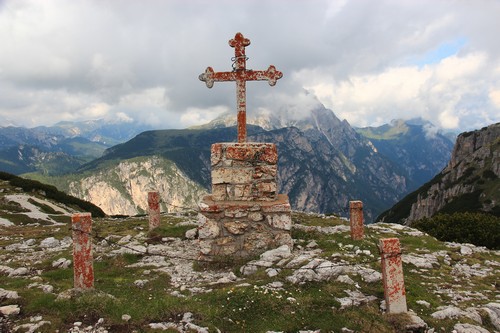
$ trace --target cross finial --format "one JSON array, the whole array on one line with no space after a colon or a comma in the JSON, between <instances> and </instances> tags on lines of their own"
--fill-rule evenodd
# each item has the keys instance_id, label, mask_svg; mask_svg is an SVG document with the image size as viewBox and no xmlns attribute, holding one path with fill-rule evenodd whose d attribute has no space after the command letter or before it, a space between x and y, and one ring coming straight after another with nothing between
<instances>
[{"instance_id":1,"label":"cross finial","mask_svg":"<svg viewBox=\"0 0 500 333\"><path fill-rule=\"evenodd\" d=\"M255 71L246 69L246 62L245 47L249 45L251 41L238 32L233 39L229 40L229 45L235 49L234 68L233 72L215 72L211 67L207 67L205 73L200 74L199 79L205 82L208 88L212 88L215 81L219 82L226 81L236 81L237 88L236 92L237 104L237 116L238 142L246 142L246 81L261 80L267 80L270 86L274 86L277 80L284 75L272 65L265 71Z\"/></svg>"}]
</instances>

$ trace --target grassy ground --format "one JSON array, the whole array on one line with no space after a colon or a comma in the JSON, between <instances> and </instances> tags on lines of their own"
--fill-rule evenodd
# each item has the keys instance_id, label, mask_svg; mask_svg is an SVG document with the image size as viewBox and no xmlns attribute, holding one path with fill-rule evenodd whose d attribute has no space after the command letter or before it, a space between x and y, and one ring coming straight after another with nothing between
<instances>
[{"instance_id":1,"label":"grassy ground","mask_svg":"<svg viewBox=\"0 0 500 333\"><path fill-rule=\"evenodd\" d=\"M10 277L0 272L1 288L17 291L21 299L17 300L0 299L0 305L19 304L22 312L12 319L16 325L30 322L30 317L41 316L52 324L40 327L39 332L68 331L76 321L83 322L83 326L94 325L101 317L110 332L154 332L147 324L157 322L179 322L185 312L192 312L197 325L208 327L211 332L265 332L269 330L289 332L321 329L321 332L340 332L343 327L359 332L404 332L405 315L391 316L381 313L379 306L383 296L382 282L366 283L357 275L351 276L358 287L335 281L305 283L301 285L293 285L285 278L294 272L290 269L282 269L276 277L268 277L263 270L246 278L239 273L241 262L227 261L219 265L207 265L195 261L191 263L197 270L210 274L217 271L232 271L239 277L236 282L201 286L208 292L196 294L174 287L170 275L153 267L130 267L144 258L142 253L110 254L114 246L102 247L96 239L94 260L95 289L72 298L57 300L57 295L69 290L73 287L73 268L52 268L52 261L61 258L72 259L72 247L54 251L46 251L37 246L26 252L21 249L6 250L13 244L32 238L38 243L49 236L60 240L71 235L68 216L51 215L65 225L49 225L30 219L3 211L2 215L14 222L14 226L0 227L0 264L13 268L28 267L31 273L25 277ZM465 258L459 254L459 248L450 247L427 235L417 236L406 233L402 230L366 228L366 238L360 242L351 240L348 231L328 234L315 230L292 230L297 246L305 248L313 239L322 251L319 256L333 261L332 255L350 265L363 264L380 272L377 244L380 237L399 237L404 253L421 254L444 251L453 263L484 264L486 260L499 262L498 253L489 251L474 254ZM459 307L464 308L494 301L498 291L498 276L460 278L452 274L452 266L440 263L426 270L404 265L408 306L438 331L451 332L456 320L437 321L430 316L438 306L448 305L454 300L447 293L439 294L435 290L448 289L462 295L480 291L487 299L472 298L459 301ZM193 227L182 222L196 220L193 214L175 216L163 215L161 228L148 233L146 217L114 219L94 219L94 232L100 237L112 236L115 241L129 235L133 237L145 233L144 244L162 244L165 238L184 239L185 232ZM376 296L378 300L361 306L340 310L337 298L346 296L345 290L359 290L368 295ZM336 218L294 213L294 222L305 226L322 227L346 225L345 221ZM269 284L278 281L283 282L283 289L269 289ZM138 287L133 283L139 279L148 279L143 287ZM54 287L52 294L42 291L43 284ZM370 251L371 255L355 255L357 250ZM430 303L430 308L417 304L420 299ZM124 313L132 316L128 322L121 319ZM177 291L186 297L172 296L172 291ZM484 327L494 330L486 320Z\"/></svg>"}]
</instances>

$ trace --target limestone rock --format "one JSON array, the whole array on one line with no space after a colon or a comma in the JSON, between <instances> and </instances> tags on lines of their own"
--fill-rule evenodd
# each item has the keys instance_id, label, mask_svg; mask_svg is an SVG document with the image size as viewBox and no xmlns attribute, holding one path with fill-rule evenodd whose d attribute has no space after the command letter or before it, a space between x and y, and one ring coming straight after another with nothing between
<instances>
[{"instance_id":1,"label":"limestone rock","mask_svg":"<svg viewBox=\"0 0 500 333\"><path fill-rule=\"evenodd\" d=\"M340 304L340 309L344 309L349 307L362 305L372 301L377 300L377 297L368 295L364 295L362 292L356 291L345 290L345 291L348 295L348 297L344 297L340 298L335 297L335 298Z\"/></svg>"},{"instance_id":2,"label":"limestone rock","mask_svg":"<svg viewBox=\"0 0 500 333\"><path fill-rule=\"evenodd\" d=\"M63 269L67 268L71 265L72 261L65 258L60 258L52 262L52 267L57 268L63 268Z\"/></svg>"},{"instance_id":3,"label":"limestone rock","mask_svg":"<svg viewBox=\"0 0 500 333\"><path fill-rule=\"evenodd\" d=\"M56 239L53 237L49 237L41 241L40 246L43 248L54 248L60 246L60 241Z\"/></svg>"},{"instance_id":4,"label":"limestone rock","mask_svg":"<svg viewBox=\"0 0 500 333\"><path fill-rule=\"evenodd\" d=\"M476 312L471 311L468 309L470 311L465 311L458 308L454 306L447 306L443 307L439 307L437 311L431 314L432 317L436 319L440 319L442 320L448 318L452 318L467 317L479 323L483 322L482 321L480 315Z\"/></svg>"},{"instance_id":5,"label":"limestone rock","mask_svg":"<svg viewBox=\"0 0 500 333\"><path fill-rule=\"evenodd\" d=\"M12 316L17 315L21 312L20 311L19 305L7 305L5 306L0 306L0 313L5 316Z\"/></svg>"},{"instance_id":6,"label":"limestone rock","mask_svg":"<svg viewBox=\"0 0 500 333\"><path fill-rule=\"evenodd\" d=\"M470 324L463 324L459 323L454 326L454 331L455 329L456 333L490 333L489 331L479 326Z\"/></svg>"},{"instance_id":7,"label":"limestone rock","mask_svg":"<svg viewBox=\"0 0 500 333\"><path fill-rule=\"evenodd\" d=\"M482 308L488 315L492 324L496 329L500 331L500 303L489 303L482 307Z\"/></svg>"},{"instance_id":8,"label":"limestone rock","mask_svg":"<svg viewBox=\"0 0 500 333\"><path fill-rule=\"evenodd\" d=\"M29 273L29 269L25 267L19 267L21 268L14 269L10 271L9 275L10 277L17 276L21 276L28 275Z\"/></svg>"},{"instance_id":9,"label":"limestone rock","mask_svg":"<svg viewBox=\"0 0 500 333\"><path fill-rule=\"evenodd\" d=\"M18 293L15 291L6 290L2 288L0 288L0 301L4 299L18 299L19 297Z\"/></svg>"}]
</instances>

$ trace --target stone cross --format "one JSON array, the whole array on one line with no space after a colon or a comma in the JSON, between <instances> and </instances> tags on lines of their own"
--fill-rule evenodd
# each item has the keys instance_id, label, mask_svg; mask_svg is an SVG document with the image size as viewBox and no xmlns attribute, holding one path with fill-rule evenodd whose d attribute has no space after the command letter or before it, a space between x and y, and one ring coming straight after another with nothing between
<instances>
[{"instance_id":1,"label":"stone cross","mask_svg":"<svg viewBox=\"0 0 500 333\"><path fill-rule=\"evenodd\" d=\"M212 88L215 81L219 82L226 81L236 81L237 116L238 143L246 142L246 81L267 80L270 86L274 86L277 80L283 76L282 72L276 70L275 66L271 65L266 71L256 71L246 68L246 62L245 47L250 45L250 40L246 38L240 33L236 33L235 37L229 41L229 45L235 49L235 54L233 67L233 71L229 72L215 72L211 67L207 67L206 71L199 76L200 80L205 82L208 88Z\"/></svg>"}]
</instances>

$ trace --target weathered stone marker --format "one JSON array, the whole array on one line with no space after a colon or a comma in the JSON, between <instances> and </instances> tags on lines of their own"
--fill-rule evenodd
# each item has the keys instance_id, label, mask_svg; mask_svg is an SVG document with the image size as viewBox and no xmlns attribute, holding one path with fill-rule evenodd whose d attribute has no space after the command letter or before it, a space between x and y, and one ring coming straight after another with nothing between
<instances>
[{"instance_id":1,"label":"weathered stone marker","mask_svg":"<svg viewBox=\"0 0 500 333\"><path fill-rule=\"evenodd\" d=\"M160 226L160 220L161 222L160 213L160 197L158 192L148 192L148 197L149 219L149 230L152 230Z\"/></svg>"},{"instance_id":2,"label":"weathered stone marker","mask_svg":"<svg viewBox=\"0 0 500 333\"><path fill-rule=\"evenodd\" d=\"M360 240L364 238L364 228L363 209L363 205L362 201L349 201L350 209L350 229L351 239L356 240Z\"/></svg>"},{"instance_id":3,"label":"weathered stone marker","mask_svg":"<svg viewBox=\"0 0 500 333\"><path fill-rule=\"evenodd\" d=\"M90 289L94 287L93 259L92 250L92 240L90 235L92 228L92 219L90 213L80 213L72 215L72 227L73 249L74 275L74 289Z\"/></svg>"},{"instance_id":4,"label":"weathered stone marker","mask_svg":"<svg viewBox=\"0 0 500 333\"><path fill-rule=\"evenodd\" d=\"M245 257L263 252L268 249L286 245L292 247L293 243L290 232L292 226L291 209L287 195L277 194L277 165L278 157L276 145L271 143L246 143L246 103L245 82L251 80L267 80L272 87L283 74L270 65L267 71L254 71L246 69L245 47L251 43L238 32L235 37L229 41L229 45L235 48L235 65L233 71L216 73L209 66L200 78L210 89L215 81L237 81L238 137L238 143L216 143L211 146L211 155L212 195L206 196L200 203L200 217L201 225L199 229L200 257L228 256L237 257Z\"/></svg>"},{"instance_id":5,"label":"weathered stone marker","mask_svg":"<svg viewBox=\"0 0 500 333\"><path fill-rule=\"evenodd\" d=\"M402 264L400 240L396 238L387 238L385 239L380 239L379 244L381 255L382 274L387 312L390 313L406 313L407 311L406 294L404 282L404 278Z\"/></svg>"},{"instance_id":6,"label":"weathered stone marker","mask_svg":"<svg viewBox=\"0 0 500 333\"><path fill-rule=\"evenodd\" d=\"M250 40L246 38L240 33L236 33L235 37L229 41L229 45L235 49L235 54L233 67L233 71L229 72L215 72L211 67L207 67L206 72L199 75L199 79L205 82L208 88L213 88L214 82L231 81L236 81L237 119L238 141L241 143L246 141L246 81L267 80L270 86L274 86L277 80L283 76L282 72L276 70L275 66L271 65L266 71L257 71L246 69L246 62L247 58L245 54L245 47L250 45Z\"/></svg>"}]
</instances>

